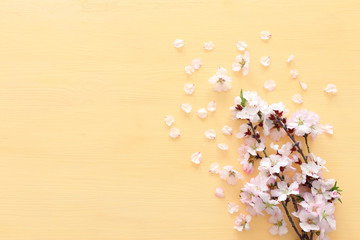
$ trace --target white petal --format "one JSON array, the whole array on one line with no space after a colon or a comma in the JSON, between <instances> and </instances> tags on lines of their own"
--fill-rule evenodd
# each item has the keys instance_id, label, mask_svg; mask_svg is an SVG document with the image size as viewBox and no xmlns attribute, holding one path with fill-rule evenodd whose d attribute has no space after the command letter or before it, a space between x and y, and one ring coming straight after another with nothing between
<instances>
[{"instance_id":1,"label":"white petal","mask_svg":"<svg viewBox=\"0 0 360 240\"><path fill-rule=\"evenodd\" d=\"M266 80L264 83L264 88L269 91L273 91L275 89L276 85L275 81L270 79L271 80Z\"/></svg>"},{"instance_id":2,"label":"white petal","mask_svg":"<svg viewBox=\"0 0 360 240\"><path fill-rule=\"evenodd\" d=\"M264 40L267 40L272 36L269 31L264 30L264 32L263 30L260 34L260 38Z\"/></svg>"},{"instance_id":3,"label":"white petal","mask_svg":"<svg viewBox=\"0 0 360 240\"><path fill-rule=\"evenodd\" d=\"M169 132L169 136L173 138L176 138L180 136L180 132L178 128L174 127L171 127L171 128Z\"/></svg>"},{"instance_id":4,"label":"white petal","mask_svg":"<svg viewBox=\"0 0 360 240\"><path fill-rule=\"evenodd\" d=\"M300 94L296 94L292 97L292 101L298 104L302 104L303 102L302 96Z\"/></svg>"},{"instance_id":5,"label":"white petal","mask_svg":"<svg viewBox=\"0 0 360 240\"><path fill-rule=\"evenodd\" d=\"M192 153L191 160L192 162L196 164L200 164L200 163L202 160L202 156L201 152L197 152L193 154Z\"/></svg>"},{"instance_id":6,"label":"white petal","mask_svg":"<svg viewBox=\"0 0 360 240\"><path fill-rule=\"evenodd\" d=\"M204 108L200 108L202 109L197 110L197 113L198 117L203 119L207 117L207 110Z\"/></svg>"},{"instance_id":7,"label":"white petal","mask_svg":"<svg viewBox=\"0 0 360 240\"><path fill-rule=\"evenodd\" d=\"M182 39L176 39L173 44L174 44L174 47L179 48L183 47L184 45L184 40Z\"/></svg>"},{"instance_id":8,"label":"white petal","mask_svg":"<svg viewBox=\"0 0 360 240\"><path fill-rule=\"evenodd\" d=\"M298 75L298 70L296 69L292 69L294 70L290 70L290 75L291 75L293 79L296 79Z\"/></svg>"},{"instance_id":9,"label":"white petal","mask_svg":"<svg viewBox=\"0 0 360 240\"><path fill-rule=\"evenodd\" d=\"M221 143L217 145L219 149L220 148L222 150L228 150L229 149L228 145L224 143Z\"/></svg>"},{"instance_id":10,"label":"white petal","mask_svg":"<svg viewBox=\"0 0 360 240\"><path fill-rule=\"evenodd\" d=\"M187 95L191 95L193 94L195 89L195 85L190 83L186 83L184 86L184 90Z\"/></svg>"},{"instance_id":11,"label":"white petal","mask_svg":"<svg viewBox=\"0 0 360 240\"><path fill-rule=\"evenodd\" d=\"M239 51L244 51L247 47L248 46L246 42L242 41L238 41L236 44L237 47Z\"/></svg>"},{"instance_id":12,"label":"white petal","mask_svg":"<svg viewBox=\"0 0 360 240\"><path fill-rule=\"evenodd\" d=\"M265 57L261 57L260 62L263 66L268 67L270 64L270 56L263 56Z\"/></svg>"},{"instance_id":13,"label":"white petal","mask_svg":"<svg viewBox=\"0 0 360 240\"><path fill-rule=\"evenodd\" d=\"M233 131L231 127L225 125L222 129L222 133L226 135L232 135Z\"/></svg>"},{"instance_id":14,"label":"white petal","mask_svg":"<svg viewBox=\"0 0 360 240\"><path fill-rule=\"evenodd\" d=\"M215 189L215 196L219 198L223 198L225 196L224 191L224 189L220 187L219 187Z\"/></svg>"},{"instance_id":15,"label":"white petal","mask_svg":"<svg viewBox=\"0 0 360 240\"><path fill-rule=\"evenodd\" d=\"M200 58L195 58L197 59L193 59L191 63L192 68L196 70L197 70L202 66L202 62L201 62Z\"/></svg>"},{"instance_id":16,"label":"white petal","mask_svg":"<svg viewBox=\"0 0 360 240\"><path fill-rule=\"evenodd\" d=\"M240 64L236 62L237 63L233 63L232 66L232 70L235 71L240 71L241 69L241 64Z\"/></svg>"},{"instance_id":17,"label":"white petal","mask_svg":"<svg viewBox=\"0 0 360 240\"><path fill-rule=\"evenodd\" d=\"M210 166L209 172L211 173L215 173L215 174L219 173L219 164L215 162L216 163L212 163Z\"/></svg>"},{"instance_id":18,"label":"white petal","mask_svg":"<svg viewBox=\"0 0 360 240\"><path fill-rule=\"evenodd\" d=\"M213 129L208 129L209 130L205 131L205 134L206 138L211 139L215 139L216 137L216 131Z\"/></svg>"},{"instance_id":19,"label":"white petal","mask_svg":"<svg viewBox=\"0 0 360 240\"><path fill-rule=\"evenodd\" d=\"M328 134L331 134L332 136L333 132L333 126L332 126L328 124L324 124L326 125L321 125L321 129L324 130L322 131Z\"/></svg>"},{"instance_id":20,"label":"white petal","mask_svg":"<svg viewBox=\"0 0 360 240\"><path fill-rule=\"evenodd\" d=\"M180 106L182 109L183 110L187 113L190 113L192 111L192 107L191 104L187 103L183 103L185 104L181 104Z\"/></svg>"},{"instance_id":21,"label":"white petal","mask_svg":"<svg viewBox=\"0 0 360 240\"><path fill-rule=\"evenodd\" d=\"M303 90L307 90L308 87L306 83L299 81L299 83Z\"/></svg>"},{"instance_id":22,"label":"white petal","mask_svg":"<svg viewBox=\"0 0 360 240\"><path fill-rule=\"evenodd\" d=\"M205 50L212 51L215 46L215 44L211 41L207 42L205 42L203 46Z\"/></svg>"},{"instance_id":23,"label":"white petal","mask_svg":"<svg viewBox=\"0 0 360 240\"><path fill-rule=\"evenodd\" d=\"M294 57L294 55L290 55L287 60L287 63L291 63L293 61Z\"/></svg>"},{"instance_id":24,"label":"white petal","mask_svg":"<svg viewBox=\"0 0 360 240\"><path fill-rule=\"evenodd\" d=\"M210 103L209 101L207 108L210 112L214 112L216 109L216 102L215 101L211 101Z\"/></svg>"},{"instance_id":25,"label":"white petal","mask_svg":"<svg viewBox=\"0 0 360 240\"><path fill-rule=\"evenodd\" d=\"M327 93L336 94L338 91L336 85L332 84L328 84L326 88L323 90Z\"/></svg>"},{"instance_id":26,"label":"white petal","mask_svg":"<svg viewBox=\"0 0 360 240\"><path fill-rule=\"evenodd\" d=\"M171 115L166 115L165 118L165 122L167 126L171 126L175 121L174 117Z\"/></svg>"},{"instance_id":27,"label":"white petal","mask_svg":"<svg viewBox=\"0 0 360 240\"><path fill-rule=\"evenodd\" d=\"M228 211L230 214L234 214L234 213L239 211L239 205L235 204L237 203L229 202L228 205Z\"/></svg>"},{"instance_id":28,"label":"white petal","mask_svg":"<svg viewBox=\"0 0 360 240\"><path fill-rule=\"evenodd\" d=\"M191 75L194 71L193 67L191 65L187 65L186 67L185 65L185 72L189 75Z\"/></svg>"}]
</instances>

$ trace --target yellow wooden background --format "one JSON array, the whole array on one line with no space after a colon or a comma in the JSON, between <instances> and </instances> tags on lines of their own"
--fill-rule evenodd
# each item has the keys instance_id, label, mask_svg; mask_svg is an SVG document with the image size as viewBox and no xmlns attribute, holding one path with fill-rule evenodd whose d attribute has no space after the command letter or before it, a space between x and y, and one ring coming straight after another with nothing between
<instances>
[{"instance_id":1,"label":"yellow wooden background","mask_svg":"<svg viewBox=\"0 0 360 240\"><path fill-rule=\"evenodd\" d=\"M239 233L232 229L234 217L227 212L227 201L236 201L243 182L231 188L216 177L208 175L208 166L214 161L239 167L236 148L242 141L222 135L219 130L225 123L236 128L239 124L232 121L228 108L241 88L258 91L269 102L282 101L293 111L297 106L289 100L294 93L304 94L304 107L320 113L323 123L333 124L335 136L320 136L312 146L313 151L328 161L329 172L325 176L337 178L344 191L342 205L338 204L336 213L338 221L337 231L331 234L332 239L343 240L359 239L359 141L359 108L360 2L356 0L225 0L221 1L197 0L148 0L0 0L0 240L47 240L192 239L296 239L293 233L280 238L270 236L266 217L258 217L251 222L252 232ZM226 94L213 92L207 80L220 65L229 69L238 52L235 45L238 40L247 41L251 55L250 74L246 77L231 73L233 77L233 89ZM216 100L219 109L205 120L198 119L194 112L187 116L179 108L180 103L191 102L195 109L205 106L211 100ZM183 136L175 140L170 139L162 117L167 114L173 114ZM203 59L203 67L189 78L184 72L183 67L196 57ZM289 78L289 69L299 69L299 80L308 83L309 89L304 93L296 81ZM277 81L277 90L268 94L262 89L263 82L270 78ZM196 151L203 151L204 159L200 166L192 166L189 156ZM214 142L207 141L203 133L208 127L218 130L218 139ZM337 84L339 92L336 96L324 95L323 88L329 83ZM194 96L185 96L183 86L187 81L197 84ZM217 186L223 186L226 191L226 199L216 199L212 193ZM272 62L268 70L260 66L258 58L270 54ZM180 52L171 45L176 38L184 38L187 44ZM267 43L260 40L259 32L266 29L274 35ZM213 52L204 52L202 43L210 40L217 44ZM214 146L222 141L230 145L229 152L221 152ZM291 66L285 62L290 53L296 56Z\"/></svg>"}]
</instances>

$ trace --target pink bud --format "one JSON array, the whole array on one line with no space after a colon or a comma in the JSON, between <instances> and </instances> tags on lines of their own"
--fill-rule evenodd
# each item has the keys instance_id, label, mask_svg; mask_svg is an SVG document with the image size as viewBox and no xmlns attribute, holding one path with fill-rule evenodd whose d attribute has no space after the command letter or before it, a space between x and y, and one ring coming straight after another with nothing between
<instances>
[{"instance_id":1,"label":"pink bud","mask_svg":"<svg viewBox=\"0 0 360 240\"><path fill-rule=\"evenodd\" d=\"M254 168L253 164L252 164L248 162L243 165L243 170L245 173L251 175L254 169Z\"/></svg>"}]
</instances>

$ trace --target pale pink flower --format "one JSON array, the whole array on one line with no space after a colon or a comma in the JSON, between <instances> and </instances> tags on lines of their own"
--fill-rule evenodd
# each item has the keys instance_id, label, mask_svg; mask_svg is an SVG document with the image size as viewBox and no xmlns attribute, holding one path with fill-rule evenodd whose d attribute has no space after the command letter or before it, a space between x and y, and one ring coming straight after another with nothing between
<instances>
[{"instance_id":1,"label":"pale pink flower","mask_svg":"<svg viewBox=\"0 0 360 240\"><path fill-rule=\"evenodd\" d=\"M232 128L226 125L222 128L222 133L226 135L232 135Z\"/></svg>"},{"instance_id":2,"label":"pale pink flower","mask_svg":"<svg viewBox=\"0 0 360 240\"><path fill-rule=\"evenodd\" d=\"M326 232L329 232L333 230L336 230L336 223L334 214L335 212L335 207L333 203L326 203L328 204L324 204L319 210L319 214L320 222L319 224L321 229L322 229Z\"/></svg>"},{"instance_id":3,"label":"pale pink flower","mask_svg":"<svg viewBox=\"0 0 360 240\"><path fill-rule=\"evenodd\" d=\"M235 170L234 170L232 166L224 166L222 170L219 173L221 179L226 180L228 184L233 185L235 185L236 184L238 179L242 179L242 175Z\"/></svg>"},{"instance_id":4,"label":"pale pink flower","mask_svg":"<svg viewBox=\"0 0 360 240\"><path fill-rule=\"evenodd\" d=\"M165 120L164 120L167 126L171 126L175 121L174 117L171 115L166 115L165 118Z\"/></svg>"},{"instance_id":5,"label":"pale pink flower","mask_svg":"<svg viewBox=\"0 0 360 240\"><path fill-rule=\"evenodd\" d=\"M236 229L238 231L242 231L244 230L249 231L250 229L249 222L250 222L252 217L249 215L246 216L246 218L243 214L239 214L239 215L235 221L235 224L234 229Z\"/></svg>"},{"instance_id":6,"label":"pale pink flower","mask_svg":"<svg viewBox=\"0 0 360 240\"><path fill-rule=\"evenodd\" d=\"M295 129L295 134L298 136L304 136L305 134L309 134L311 133L313 128L318 125L320 121L320 117L315 113L307 110L305 109L300 109L302 110L297 111L291 115L291 116L288 120L288 128L291 129Z\"/></svg>"},{"instance_id":7,"label":"pale pink flower","mask_svg":"<svg viewBox=\"0 0 360 240\"><path fill-rule=\"evenodd\" d=\"M278 213L281 212L278 206L276 206L280 203L277 201L272 199L269 193L263 193L259 195L263 205L263 209L261 211L265 210L268 214L273 215Z\"/></svg>"},{"instance_id":8,"label":"pale pink flower","mask_svg":"<svg viewBox=\"0 0 360 240\"><path fill-rule=\"evenodd\" d=\"M202 109L197 110L197 114L199 118L203 119L207 117L207 110L204 108L200 108Z\"/></svg>"},{"instance_id":9,"label":"pale pink flower","mask_svg":"<svg viewBox=\"0 0 360 240\"><path fill-rule=\"evenodd\" d=\"M305 231L305 232L309 232L313 230L316 231L320 229L318 225L319 220L316 214L315 216L314 213L307 212L306 210L302 210L298 213L293 214L300 219L300 225L301 229Z\"/></svg>"},{"instance_id":10,"label":"pale pink flower","mask_svg":"<svg viewBox=\"0 0 360 240\"><path fill-rule=\"evenodd\" d=\"M216 102L214 101L210 101L207 106L208 111L213 112L216 110Z\"/></svg>"},{"instance_id":11,"label":"pale pink flower","mask_svg":"<svg viewBox=\"0 0 360 240\"><path fill-rule=\"evenodd\" d=\"M277 185L278 188L271 191L272 196L277 197L278 197L278 201L284 201L288 198L286 197L293 194L295 195L299 194L299 185L297 182L293 182L290 186L287 185L289 184L283 181L282 182L278 182Z\"/></svg>"},{"instance_id":12,"label":"pale pink flower","mask_svg":"<svg viewBox=\"0 0 360 240\"><path fill-rule=\"evenodd\" d=\"M278 173L280 172L280 168L288 165L288 159L285 157L279 155L275 155L273 154L268 157L262 158L260 162L259 170L262 171L267 171L271 174Z\"/></svg>"},{"instance_id":13,"label":"pale pink flower","mask_svg":"<svg viewBox=\"0 0 360 240\"><path fill-rule=\"evenodd\" d=\"M303 90L307 90L308 86L306 83L299 81L299 83L301 87Z\"/></svg>"},{"instance_id":14,"label":"pale pink flower","mask_svg":"<svg viewBox=\"0 0 360 240\"><path fill-rule=\"evenodd\" d=\"M195 85L191 83L186 83L184 86L184 90L187 95L191 95L193 94L195 89Z\"/></svg>"},{"instance_id":15,"label":"pale pink flower","mask_svg":"<svg viewBox=\"0 0 360 240\"><path fill-rule=\"evenodd\" d=\"M193 67L191 65L187 65L186 67L185 65L185 72L189 75L190 75L195 71Z\"/></svg>"},{"instance_id":16,"label":"pale pink flower","mask_svg":"<svg viewBox=\"0 0 360 240\"><path fill-rule=\"evenodd\" d=\"M238 138L242 138L246 136L251 136L252 134L252 133L251 129L249 125L245 123L241 124L239 128L240 132L236 133L235 137L236 136Z\"/></svg>"},{"instance_id":17,"label":"pale pink flower","mask_svg":"<svg viewBox=\"0 0 360 240\"><path fill-rule=\"evenodd\" d=\"M296 79L297 78L299 74L298 75L298 70L296 69L292 69L291 71L290 69L290 74L293 79Z\"/></svg>"},{"instance_id":18,"label":"pale pink flower","mask_svg":"<svg viewBox=\"0 0 360 240\"><path fill-rule=\"evenodd\" d=\"M205 134L206 138L211 139L211 140L216 138L216 133L214 129L209 129L205 131Z\"/></svg>"},{"instance_id":19,"label":"pale pink flower","mask_svg":"<svg viewBox=\"0 0 360 240\"><path fill-rule=\"evenodd\" d=\"M184 40L182 39L176 39L173 44L175 46L173 47L180 48L184 46Z\"/></svg>"},{"instance_id":20,"label":"pale pink flower","mask_svg":"<svg viewBox=\"0 0 360 240\"><path fill-rule=\"evenodd\" d=\"M236 44L237 47L239 51L244 51L247 47L248 46L246 42L242 41L238 41Z\"/></svg>"},{"instance_id":21,"label":"pale pink flower","mask_svg":"<svg viewBox=\"0 0 360 240\"><path fill-rule=\"evenodd\" d=\"M187 113L190 113L192 111L192 107L191 104L187 103L182 104L180 105L181 109Z\"/></svg>"},{"instance_id":22,"label":"pale pink flower","mask_svg":"<svg viewBox=\"0 0 360 240\"><path fill-rule=\"evenodd\" d=\"M233 63L232 68L233 71L238 71L242 70L243 77L244 76L246 76L248 74L249 70L250 54L246 50L243 56L241 54L237 55L235 59L235 63Z\"/></svg>"},{"instance_id":23,"label":"pale pink flower","mask_svg":"<svg viewBox=\"0 0 360 240\"><path fill-rule=\"evenodd\" d=\"M247 161L245 162L243 161L242 163L243 167L243 171L247 174L249 175L252 174L253 170L254 172L254 167L253 163Z\"/></svg>"},{"instance_id":24,"label":"pale pink flower","mask_svg":"<svg viewBox=\"0 0 360 240\"><path fill-rule=\"evenodd\" d=\"M192 60L191 65L193 69L198 70L202 65L201 59L200 58L196 58Z\"/></svg>"},{"instance_id":25,"label":"pale pink flower","mask_svg":"<svg viewBox=\"0 0 360 240\"><path fill-rule=\"evenodd\" d=\"M313 161L308 161L308 163L305 163L301 164L301 168L303 175L312 177L317 179L318 178L319 178L322 172L321 173L322 166L318 165Z\"/></svg>"},{"instance_id":26,"label":"pale pink flower","mask_svg":"<svg viewBox=\"0 0 360 240\"><path fill-rule=\"evenodd\" d=\"M293 102L298 104L302 104L303 102L302 96L299 94L295 94L294 96L293 94L292 100Z\"/></svg>"},{"instance_id":27,"label":"pale pink flower","mask_svg":"<svg viewBox=\"0 0 360 240\"><path fill-rule=\"evenodd\" d=\"M270 39L271 35L272 36L269 31L265 30L261 32L260 33L260 37L262 40L266 40Z\"/></svg>"},{"instance_id":28,"label":"pale pink flower","mask_svg":"<svg viewBox=\"0 0 360 240\"><path fill-rule=\"evenodd\" d=\"M273 215L269 218L269 222L273 224L270 228L269 231L272 235L279 235L281 236L287 233L288 232L286 220L285 222L283 215L281 211L278 211L277 213Z\"/></svg>"},{"instance_id":29,"label":"pale pink flower","mask_svg":"<svg viewBox=\"0 0 360 240\"><path fill-rule=\"evenodd\" d=\"M213 49L215 46L215 44L211 41L207 42L205 42L203 46L204 49L208 51L214 50Z\"/></svg>"},{"instance_id":30,"label":"pale pink flower","mask_svg":"<svg viewBox=\"0 0 360 240\"><path fill-rule=\"evenodd\" d=\"M323 90L327 93L336 94L338 91L336 85L332 84L328 84L326 88Z\"/></svg>"},{"instance_id":31,"label":"pale pink flower","mask_svg":"<svg viewBox=\"0 0 360 240\"><path fill-rule=\"evenodd\" d=\"M196 164L200 164L202 160L203 157L202 156L201 152L197 152L193 154L192 153L191 160L192 162Z\"/></svg>"},{"instance_id":32,"label":"pale pink flower","mask_svg":"<svg viewBox=\"0 0 360 240\"><path fill-rule=\"evenodd\" d=\"M219 164L215 162L214 164L213 162L210 166L209 172L212 173L218 174L220 170Z\"/></svg>"},{"instance_id":33,"label":"pale pink flower","mask_svg":"<svg viewBox=\"0 0 360 240\"><path fill-rule=\"evenodd\" d=\"M219 187L215 189L215 196L219 198L223 198L225 196L224 191L224 189L220 187Z\"/></svg>"},{"instance_id":34,"label":"pale pink flower","mask_svg":"<svg viewBox=\"0 0 360 240\"><path fill-rule=\"evenodd\" d=\"M229 149L228 145L224 143L221 143L217 145L219 149L224 150L228 150Z\"/></svg>"},{"instance_id":35,"label":"pale pink flower","mask_svg":"<svg viewBox=\"0 0 360 240\"><path fill-rule=\"evenodd\" d=\"M228 74L227 70L224 68L220 67L217 71L215 75L214 75L209 79L209 83L212 84L213 84L213 90L218 92L227 91L231 89L231 83L232 79Z\"/></svg>"},{"instance_id":36,"label":"pale pink flower","mask_svg":"<svg viewBox=\"0 0 360 240\"><path fill-rule=\"evenodd\" d=\"M270 79L268 81L267 79L264 83L264 88L269 91L271 91L275 90L276 84L274 80Z\"/></svg>"},{"instance_id":37,"label":"pale pink flower","mask_svg":"<svg viewBox=\"0 0 360 240\"><path fill-rule=\"evenodd\" d=\"M231 214L233 214L239 211L239 205L235 204L237 203L229 202L228 205L228 212Z\"/></svg>"},{"instance_id":38,"label":"pale pink flower","mask_svg":"<svg viewBox=\"0 0 360 240\"><path fill-rule=\"evenodd\" d=\"M246 138L245 141L246 145L249 147L248 151L251 155L256 156L257 154L257 152L262 152L265 148L265 143L264 145L265 139L262 137L260 137L260 142L253 138Z\"/></svg>"},{"instance_id":39,"label":"pale pink flower","mask_svg":"<svg viewBox=\"0 0 360 240\"><path fill-rule=\"evenodd\" d=\"M264 56L260 58L260 62L263 66L267 67L270 66L270 56Z\"/></svg>"},{"instance_id":40,"label":"pale pink flower","mask_svg":"<svg viewBox=\"0 0 360 240\"><path fill-rule=\"evenodd\" d=\"M180 132L178 128L174 127L171 127L170 131L169 132L169 136L172 138L176 138L180 136Z\"/></svg>"},{"instance_id":41,"label":"pale pink flower","mask_svg":"<svg viewBox=\"0 0 360 240\"><path fill-rule=\"evenodd\" d=\"M287 63L291 63L293 61L294 57L294 55L290 55L287 60Z\"/></svg>"}]
</instances>

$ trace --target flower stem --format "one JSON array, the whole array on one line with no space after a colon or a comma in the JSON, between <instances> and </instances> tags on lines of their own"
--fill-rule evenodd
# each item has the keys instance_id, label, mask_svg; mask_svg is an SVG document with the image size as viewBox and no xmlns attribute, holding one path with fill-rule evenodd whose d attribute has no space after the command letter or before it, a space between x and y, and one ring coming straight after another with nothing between
<instances>
[{"instance_id":1,"label":"flower stem","mask_svg":"<svg viewBox=\"0 0 360 240\"><path fill-rule=\"evenodd\" d=\"M284 202L281 202L281 203L283 206L287 216L293 228L300 239L301 240L303 240L304 239L302 235L301 235L296 227L292 218L288 210L286 204L285 206Z\"/></svg>"},{"instance_id":2,"label":"flower stem","mask_svg":"<svg viewBox=\"0 0 360 240\"><path fill-rule=\"evenodd\" d=\"M256 133L255 128L250 120L249 119L249 124L247 125L249 125L251 129L253 134L252 137L259 143L261 143L261 140L257 137ZM266 150L266 147L263 151L263 152L266 158L267 157L268 157Z\"/></svg>"},{"instance_id":3,"label":"flower stem","mask_svg":"<svg viewBox=\"0 0 360 240\"><path fill-rule=\"evenodd\" d=\"M310 149L308 143L308 135L307 134L305 136L304 135L305 141L307 148L308 153L310 153Z\"/></svg>"}]
</instances>

